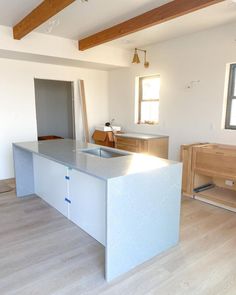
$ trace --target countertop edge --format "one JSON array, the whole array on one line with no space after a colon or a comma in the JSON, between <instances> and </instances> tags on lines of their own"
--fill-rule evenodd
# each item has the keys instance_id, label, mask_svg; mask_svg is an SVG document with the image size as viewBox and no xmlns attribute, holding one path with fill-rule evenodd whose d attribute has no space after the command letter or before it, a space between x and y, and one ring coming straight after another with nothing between
<instances>
[{"instance_id":1,"label":"countertop edge","mask_svg":"<svg viewBox=\"0 0 236 295\"><path fill-rule=\"evenodd\" d=\"M19 145L21 143L12 143L13 147L15 147L31 153L42 157L55 162L63 165L69 168L69 169L73 169L94 177L96 177L96 178L107 182L107 181L118 178L125 177L132 175L139 174L143 174L144 172L145 171L141 171L133 172L129 174L119 175L112 177L103 177L85 170L79 168L73 165L71 165L66 162L61 161L53 157L45 155L45 154L38 152L36 152L26 148ZM177 165L182 164L181 162L163 159L170 162L172 166L173 165ZM155 169L150 169L150 171L158 170L164 168L166 168L166 166L162 166L164 167L153 168ZM130 153L131 155L136 153Z\"/></svg>"}]
</instances>

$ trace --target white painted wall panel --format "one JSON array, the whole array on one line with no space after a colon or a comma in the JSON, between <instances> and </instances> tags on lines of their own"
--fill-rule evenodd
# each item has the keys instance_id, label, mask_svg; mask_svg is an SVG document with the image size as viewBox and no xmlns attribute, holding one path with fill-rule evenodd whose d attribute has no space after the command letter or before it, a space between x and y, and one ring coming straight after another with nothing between
<instances>
[{"instance_id":1,"label":"white painted wall panel","mask_svg":"<svg viewBox=\"0 0 236 295\"><path fill-rule=\"evenodd\" d=\"M225 79L227 71L227 65L236 61L235 23L228 25L174 39L158 44L147 47L148 59L150 63L150 69L145 69L142 64L138 65L134 65L130 68L111 71L109 82L110 104L110 117L116 119L116 125L121 124L126 130L144 133L157 134L165 134L170 136L169 153L171 159L179 159L180 145L185 143L202 142L216 142L228 144L236 144L236 131L228 130L224 130L222 123L223 115L223 108L225 100L225 91L228 87L225 83ZM160 121L159 125L151 126L139 125L135 124L135 78L140 75L160 74L161 78L160 109ZM190 82L200 80L200 83L195 83L191 89L187 88Z\"/></svg>"},{"instance_id":2,"label":"white painted wall panel","mask_svg":"<svg viewBox=\"0 0 236 295\"><path fill-rule=\"evenodd\" d=\"M35 102L34 78L70 81L74 82L75 88L75 110L76 132L77 138L80 138L81 130L79 107L78 80L82 78L85 82L85 86L87 105L88 118L90 133L92 135L94 127L104 123L109 119L108 108L108 73L104 71L93 70L53 65L4 59L0 59L0 151L0 180L10 178L14 176L13 169L12 142L33 141L37 139L37 132Z\"/></svg>"}]
</instances>

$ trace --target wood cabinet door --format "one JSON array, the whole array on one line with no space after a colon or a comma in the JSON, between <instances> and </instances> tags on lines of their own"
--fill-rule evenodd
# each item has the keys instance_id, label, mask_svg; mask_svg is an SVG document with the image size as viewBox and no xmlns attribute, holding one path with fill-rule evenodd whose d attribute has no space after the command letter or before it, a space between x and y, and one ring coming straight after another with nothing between
<instances>
[{"instance_id":1,"label":"wood cabinet door","mask_svg":"<svg viewBox=\"0 0 236 295\"><path fill-rule=\"evenodd\" d=\"M183 194L188 196L192 196L193 192L193 182L194 174L192 165L192 161L193 145L182 145L181 148L181 160L183 163L182 182L182 190Z\"/></svg>"},{"instance_id":2,"label":"wood cabinet door","mask_svg":"<svg viewBox=\"0 0 236 295\"><path fill-rule=\"evenodd\" d=\"M212 145L204 147L193 147L193 166L196 173L202 174L208 176L216 177L220 177L228 179L236 179L236 150L231 150L226 148L222 148Z\"/></svg>"},{"instance_id":3,"label":"wood cabinet door","mask_svg":"<svg viewBox=\"0 0 236 295\"><path fill-rule=\"evenodd\" d=\"M68 217L68 204L65 200L68 194L68 182L65 177L66 177L68 172L68 168L63 165L39 156L34 154L33 158L34 164L34 175L35 189L35 193L49 204L52 206L65 216Z\"/></svg>"},{"instance_id":4,"label":"wood cabinet door","mask_svg":"<svg viewBox=\"0 0 236 295\"><path fill-rule=\"evenodd\" d=\"M144 151L150 153L148 154L153 155L161 158L168 159L168 144L169 140L167 137L165 138L152 139L145 141L144 142Z\"/></svg>"},{"instance_id":5,"label":"wood cabinet door","mask_svg":"<svg viewBox=\"0 0 236 295\"><path fill-rule=\"evenodd\" d=\"M119 137L117 136L116 148L133 152L140 153L144 153L155 156L163 158L168 159L168 137L163 138L151 139L138 139L125 137Z\"/></svg>"},{"instance_id":6,"label":"wood cabinet door","mask_svg":"<svg viewBox=\"0 0 236 295\"><path fill-rule=\"evenodd\" d=\"M116 148L129 151L131 152L135 152L137 153L142 152L141 145L141 141L136 139L130 138L117 137L116 142Z\"/></svg>"},{"instance_id":7,"label":"wood cabinet door","mask_svg":"<svg viewBox=\"0 0 236 295\"><path fill-rule=\"evenodd\" d=\"M137 147L133 146L125 145L117 143L116 146L117 149L126 150L126 151L135 152L139 152L139 149Z\"/></svg>"},{"instance_id":8,"label":"wood cabinet door","mask_svg":"<svg viewBox=\"0 0 236 295\"><path fill-rule=\"evenodd\" d=\"M106 243L106 182L102 180L84 173L74 170L69 170L69 192L71 204L69 206L69 219L98 241L105 246Z\"/></svg>"},{"instance_id":9,"label":"wood cabinet door","mask_svg":"<svg viewBox=\"0 0 236 295\"><path fill-rule=\"evenodd\" d=\"M182 181L182 191L185 193L187 193L188 189L189 176L190 172L189 168L191 160L190 156L189 147L181 146L181 160L183 163Z\"/></svg>"}]
</instances>

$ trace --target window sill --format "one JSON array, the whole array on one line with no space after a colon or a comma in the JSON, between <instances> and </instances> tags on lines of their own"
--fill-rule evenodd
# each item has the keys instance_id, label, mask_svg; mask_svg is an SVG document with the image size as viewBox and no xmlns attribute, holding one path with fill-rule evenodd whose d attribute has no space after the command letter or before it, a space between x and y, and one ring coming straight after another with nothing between
<instances>
[{"instance_id":1,"label":"window sill","mask_svg":"<svg viewBox=\"0 0 236 295\"><path fill-rule=\"evenodd\" d=\"M152 126L159 125L159 122L150 122L152 123L144 122L138 122L135 124L139 125L143 125Z\"/></svg>"},{"instance_id":2,"label":"window sill","mask_svg":"<svg viewBox=\"0 0 236 295\"><path fill-rule=\"evenodd\" d=\"M233 131L236 130L236 127L226 127L228 128L224 128L224 130L229 130Z\"/></svg>"}]
</instances>

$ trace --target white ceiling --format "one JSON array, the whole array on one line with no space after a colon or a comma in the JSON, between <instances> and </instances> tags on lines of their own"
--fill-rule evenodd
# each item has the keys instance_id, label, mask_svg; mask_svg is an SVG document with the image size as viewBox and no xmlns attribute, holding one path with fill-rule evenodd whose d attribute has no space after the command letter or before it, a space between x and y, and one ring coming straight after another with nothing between
<instances>
[{"instance_id":1,"label":"white ceiling","mask_svg":"<svg viewBox=\"0 0 236 295\"><path fill-rule=\"evenodd\" d=\"M60 23L54 26L51 33L58 36L76 39L82 38L116 24L147 11L151 9L172 1L168 0L88 0L88 2L80 3L82 1L78 0L64 10L55 17ZM50 26L49 21L37 30L43 33L47 31Z\"/></svg>"},{"instance_id":2,"label":"white ceiling","mask_svg":"<svg viewBox=\"0 0 236 295\"><path fill-rule=\"evenodd\" d=\"M76 2L71 5L47 22L38 28L36 31L43 33L74 39L76 40L111 26L171 1L169 0L118 0L114 1L108 0L90 0L84 3L80 0L76 0ZM114 46L124 48L132 48L138 46L142 46L166 40L191 33L236 21L236 4L229 0L226 1L176 19L165 23L119 39L108 43L109 46ZM41 0L0 0L0 25L13 26L41 2Z\"/></svg>"},{"instance_id":3,"label":"white ceiling","mask_svg":"<svg viewBox=\"0 0 236 295\"><path fill-rule=\"evenodd\" d=\"M161 24L152 27L141 31L116 40L108 43L108 45L130 49L131 48L143 46L164 41L208 29L230 23L236 22L236 3L232 3L232 1L226 1L197 11ZM235 27L235 38L236 36L236 25Z\"/></svg>"},{"instance_id":4,"label":"white ceiling","mask_svg":"<svg viewBox=\"0 0 236 295\"><path fill-rule=\"evenodd\" d=\"M13 26L18 22L31 11L38 5L43 1L40 0L0 0L0 25L11 26Z\"/></svg>"}]
</instances>

